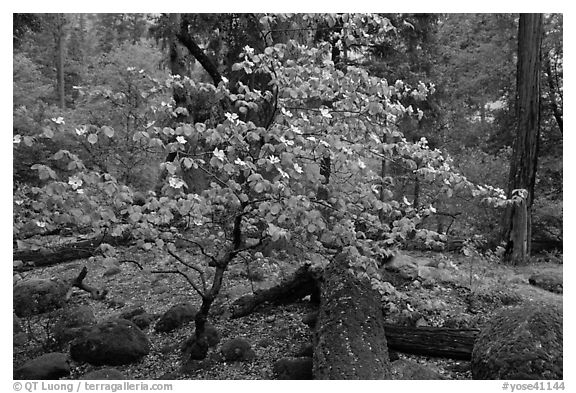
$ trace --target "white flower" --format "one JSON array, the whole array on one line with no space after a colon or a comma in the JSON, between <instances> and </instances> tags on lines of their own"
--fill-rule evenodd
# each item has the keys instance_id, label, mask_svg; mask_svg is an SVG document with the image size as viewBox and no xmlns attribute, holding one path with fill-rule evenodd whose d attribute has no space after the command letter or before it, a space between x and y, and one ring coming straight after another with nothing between
<instances>
[{"instance_id":1,"label":"white flower","mask_svg":"<svg viewBox=\"0 0 576 393\"><path fill-rule=\"evenodd\" d=\"M234 122L238 119L238 115L235 113L231 113L227 112L226 114L225 112L225 116L229 121Z\"/></svg>"},{"instance_id":2,"label":"white flower","mask_svg":"<svg viewBox=\"0 0 576 393\"><path fill-rule=\"evenodd\" d=\"M281 142L289 146L295 145L294 144L294 142L290 140L285 139L282 135L279 139L280 141Z\"/></svg>"},{"instance_id":3,"label":"white flower","mask_svg":"<svg viewBox=\"0 0 576 393\"><path fill-rule=\"evenodd\" d=\"M281 113L286 116L288 117L292 117L293 116L292 113L284 108L281 108Z\"/></svg>"},{"instance_id":4,"label":"white flower","mask_svg":"<svg viewBox=\"0 0 576 393\"><path fill-rule=\"evenodd\" d=\"M297 134L301 135L302 133L302 131L297 127L293 125L290 126L292 131Z\"/></svg>"},{"instance_id":5,"label":"white flower","mask_svg":"<svg viewBox=\"0 0 576 393\"><path fill-rule=\"evenodd\" d=\"M84 194L84 190L82 189L78 189L75 191L79 194Z\"/></svg>"},{"instance_id":6,"label":"white flower","mask_svg":"<svg viewBox=\"0 0 576 393\"><path fill-rule=\"evenodd\" d=\"M303 169L302 168L299 164L295 163L294 166L294 170L298 173L303 173Z\"/></svg>"},{"instance_id":7,"label":"white flower","mask_svg":"<svg viewBox=\"0 0 576 393\"><path fill-rule=\"evenodd\" d=\"M273 156L269 156L269 160L271 164L275 164L280 163L280 159L277 157Z\"/></svg>"},{"instance_id":8,"label":"white flower","mask_svg":"<svg viewBox=\"0 0 576 393\"><path fill-rule=\"evenodd\" d=\"M126 71L127 70L129 72L135 71L135 67L127 67Z\"/></svg>"},{"instance_id":9,"label":"white flower","mask_svg":"<svg viewBox=\"0 0 576 393\"><path fill-rule=\"evenodd\" d=\"M225 152L222 150L217 149L219 148L215 148L213 152L213 155L217 158L222 161L224 161L225 157Z\"/></svg>"},{"instance_id":10,"label":"white flower","mask_svg":"<svg viewBox=\"0 0 576 393\"><path fill-rule=\"evenodd\" d=\"M83 182L79 177L75 176L70 176L69 179L68 184L70 184L74 190L80 187L83 183Z\"/></svg>"},{"instance_id":11,"label":"white flower","mask_svg":"<svg viewBox=\"0 0 576 393\"><path fill-rule=\"evenodd\" d=\"M321 115L326 118L332 118L332 116L327 108L322 108L321 110L320 108Z\"/></svg>"},{"instance_id":12,"label":"white flower","mask_svg":"<svg viewBox=\"0 0 576 393\"><path fill-rule=\"evenodd\" d=\"M181 144L183 144L187 143L186 139L183 136L179 136L175 139Z\"/></svg>"},{"instance_id":13,"label":"white flower","mask_svg":"<svg viewBox=\"0 0 576 393\"><path fill-rule=\"evenodd\" d=\"M171 177L169 180L169 185L174 188L182 188L184 185L185 184L183 180L176 177Z\"/></svg>"},{"instance_id":14,"label":"white flower","mask_svg":"<svg viewBox=\"0 0 576 393\"><path fill-rule=\"evenodd\" d=\"M317 141L315 137L311 136L306 138L308 139L306 140L312 141L310 142L315 142Z\"/></svg>"},{"instance_id":15,"label":"white flower","mask_svg":"<svg viewBox=\"0 0 576 393\"><path fill-rule=\"evenodd\" d=\"M281 169L279 167L278 170L279 172L283 178L289 178L289 175Z\"/></svg>"},{"instance_id":16,"label":"white flower","mask_svg":"<svg viewBox=\"0 0 576 393\"><path fill-rule=\"evenodd\" d=\"M13 143L15 144L19 144L21 141L21 136L18 134L13 137Z\"/></svg>"},{"instance_id":17,"label":"white flower","mask_svg":"<svg viewBox=\"0 0 576 393\"><path fill-rule=\"evenodd\" d=\"M239 158L235 158L237 159L233 162L237 165L241 166L245 166L247 165L245 161L244 161Z\"/></svg>"},{"instance_id":18,"label":"white flower","mask_svg":"<svg viewBox=\"0 0 576 393\"><path fill-rule=\"evenodd\" d=\"M361 169L365 169L366 167L366 165L362 160L358 159L358 165Z\"/></svg>"},{"instance_id":19,"label":"white flower","mask_svg":"<svg viewBox=\"0 0 576 393\"><path fill-rule=\"evenodd\" d=\"M64 118L60 116L60 117L55 118L51 118L51 120L57 124L65 124Z\"/></svg>"},{"instance_id":20,"label":"white flower","mask_svg":"<svg viewBox=\"0 0 576 393\"><path fill-rule=\"evenodd\" d=\"M75 130L76 134L81 136L87 133L88 130L86 126L84 125L83 124L80 128L76 128Z\"/></svg>"},{"instance_id":21,"label":"white flower","mask_svg":"<svg viewBox=\"0 0 576 393\"><path fill-rule=\"evenodd\" d=\"M436 208L434 208L431 204L429 208L429 209L432 213L436 213L437 212Z\"/></svg>"},{"instance_id":22,"label":"white flower","mask_svg":"<svg viewBox=\"0 0 576 393\"><path fill-rule=\"evenodd\" d=\"M247 45L243 48L246 55L253 55L254 53L254 49Z\"/></svg>"},{"instance_id":23,"label":"white flower","mask_svg":"<svg viewBox=\"0 0 576 393\"><path fill-rule=\"evenodd\" d=\"M46 222L41 221L37 221L35 222L38 227L43 228L46 226Z\"/></svg>"}]
</instances>

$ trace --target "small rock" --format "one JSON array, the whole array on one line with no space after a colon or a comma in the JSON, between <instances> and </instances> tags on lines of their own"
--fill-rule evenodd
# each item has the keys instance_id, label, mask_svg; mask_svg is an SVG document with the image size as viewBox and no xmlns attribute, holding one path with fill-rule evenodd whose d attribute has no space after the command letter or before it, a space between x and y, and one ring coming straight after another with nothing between
<instances>
[{"instance_id":1,"label":"small rock","mask_svg":"<svg viewBox=\"0 0 576 393\"><path fill-rule=\"evenodd\" d=\"M146 313L144 314L137 315L131 318L131 321L137 325L140 329L145 329L149 327L154 320L155 318L153 315Z\"/></svg>"},{"instance_id":2,"label":"small rock","mask_svg":"<svg viewBox=\"0 0 576 393\"><path fill-rule=\"evenodd\" d=\"M119 318L123 319L132 320L132 318L138 315L144 314L146 312L144 308L140 305L134 305L136 306L132 306L128 307L124 310L117 314L112 318L111 319Z\"/></svg>"},{"instance_id":3,"label":"small rock","mask_svg":"<svg viewBox=\"0 0 576 393\"><path fill-rule=\"evenodd\" d=\"M23 366L17 369L14 374L14 379L27 380L53 380L70 375L70 367L67 355L63 353L49 353L26 362Z\"/></svg>"},{"instance_id":4,"label":"small rock","mask_svg":"<svg viewBox=\"0 0 576 393\"><path fill-rule=\"evenodd\" d=\"M161 317L154 327L157 332L168 332L176 329L191 321L195 318L197 311L194 306L190 303L183 303L175 305L171 308L165 313Z\"/></svg>"},{"instance_id":5,"label":"small rock","mask_svg":"<svg viewBox=\"0 0 576 393\"><path fill-rule=\"evenodd\" d=\"M223 344L221 350L222 355L225 361L239 361L252 360L255 356L255 352L253 351L249 342L241 338L236 338L228 341Z\"/></svg>"},{"instance_id":6,"label":"small rock","mask_svg":"<svg viewBox=\"0 0 576 393\"><path fill-rule=\"evenodd\" d=\"M112 276L118 274L122 271L118 266L113 266L109 268L103 273L103 277L107 277Z\"/></svg>"},{"instance_id":7,"label":"small rock","mask_svg":"<svg viewBox=\"0 0 576 393\"><path fill-rule=\"evenodd\" d=\"M153 293L157 294L161 294L165 293L170 289L165 285L159 285L153 288Z\"/></svg>"},{"instance_id":8,"label":"small rock","mask_svg":"<svg viewBox=\"0 0 576 393\"><path fill-rule=\"evenodd\" d=\"M107 301L109 307L114 308L120 308L125 306L126 305L126 301L124 299L118 298L112 298Z\"/></svg>"},{"instance_id":9,"label":"small rock","mask_svg":"<svg viewBox=\"0 0 576 393\"><path fill-rule=\"evenodd\" d=\"M275 317L274 315L270 315L265 318L265 322L270 323L274 322L276 318Z\"/></svg>"},{"instance_id":10,"label":"small rock","mask_svg":"<svg viewBox=\"0 0 576 393\"><path fill-rule=\"evenodd\" d=\"M301 357L297 358L283 358L274 363L273 370L278 379L285 380L309 380L313 379L313 359L310 357Z\"/></svg>"},{"instance_id":11,"label":"small rock","mask_svg":"<svg viewBox=\"0 0 576 393\"><path fill-rule=\"evenodd\" d=\"M308 312L302 319L302 322L306 325L313 329L315 327L318 317L318 311Z\"/></svg>"}]
</instances>

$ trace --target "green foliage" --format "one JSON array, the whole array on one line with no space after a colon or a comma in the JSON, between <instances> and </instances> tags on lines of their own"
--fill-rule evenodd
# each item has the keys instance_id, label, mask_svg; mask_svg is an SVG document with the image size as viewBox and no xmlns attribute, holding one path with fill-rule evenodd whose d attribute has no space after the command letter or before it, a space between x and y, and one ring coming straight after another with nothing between
<instances>
[{"instance_id":1,"label":"green foliage","mask_svg":"<svg viewBox=\"0 0 576 393\"><path fill-rule=\"evenodd\" d=\"M394 248L410 245L440 250L449 229L468 238L496 231L498 208L512 202L503 197L509 150L488 148L498 111L481 112L487 103L509 99L506 73L469 79L466 72L455 81L439 78L438 89L429 79L460 64L472 70L484 57L466 58L457 47L487 56L494 33L485 37L482 29L449 42L433 41L436 28L456 38L478 18L508 31L510 19L484 17L423 18L405 14L390 20L378 14L227 15L228 25L209 15L188 15L190 26L203 27L198 35L209 57L213 59L224 81L215 87L197 65L187 64L191 77L171 76L161 69L161 51L142 39L128 40L111 15L100 18L112 40L109 48L91 44L93 53L79 51L81 42L90 42L93 32L78 29L71 52L82 65L72 99L75 109L54 112L48 105L31 114L31 107L48 93L48 87L34 90L35 97L25 95L30 86L49 86L47 74L37 61L22 54L14 58L24 72L15 71L15 156L30 158L30 149L36 149L34 163L23 160L17 173L36 173L38 178L14 191L15 237L66 227L116 235L130 233L144 250L161 249L189 268L189 280L197 291L207 298L206 276L216 280L234 258L256 259L265 244L284 242L312 251L347 250L360 256L353 271L370 281L386 297L395 291L378 280L376 259L388 257ZM170 16L158 17L157 33L173 34ZM432 55L441 43L445 54L435 62ZM388 50L397 55L387 63L381 55ZM186 252L195 255L193 264L180 254ZM188 98L182 101L173 99L176 90ZM452 157L435 148L441 145L452 151ZM453 226L439 217L458 217ZM436 132L443 120L448 131ZM137 199L135 190L148 191ZM417 47L429 43L424 54ZM223 34L212 34L219 25ZM184 241L184 250L174 244ZM435 115L445 109L445 117ZM410 49L405 57L399 51Z\"/></svg>"}]
</instances>

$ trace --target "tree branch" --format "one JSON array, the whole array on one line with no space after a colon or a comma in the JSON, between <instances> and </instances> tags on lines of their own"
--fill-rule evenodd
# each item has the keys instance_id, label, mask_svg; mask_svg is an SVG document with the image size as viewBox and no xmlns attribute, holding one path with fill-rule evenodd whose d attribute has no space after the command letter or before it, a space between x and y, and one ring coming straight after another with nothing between
<instances>
[{"instance_id":1,"label":"tree branch","mask_svg":"<svg viewBox=\"0 0 576 393\"><path fill-rule=\"evenodd\" d=\"M192 38L189 31L189 22L185 16L181 20L180 31L176 35L177 38L183 46L185 46L188 50L201 65L211 77L215 86L218 86L221 81L222 83L222 77L216 66L196 43Z\"/></svg>"},{"instance_id":2,"label":"tree branch","mask_svg":"<svg viewBox=\"0 0 576 393\"><path fill-rule=\"evenodd\" d=\"M206 283L204 275L204 271L203 271L195 265L188 263L185 261L178 255L172 251L168 249L168 253L176 259L181 263L187 267L196 271L199 275L201 279L202 285L205 292L206 289Z\"/></svg>"},{"instance_id":3,"label":"tree branch","mask_svg":"<svg viewBox=\"0 0 576 393\"><path fill-rule=\"evenodd\" d=\"M155 270L150 272L153 274L160 274L164 273L169 274L177 274L182 275L199 295L203 298L205 297L205 293L198 288L194 282L188 275L181 271L176 269L177 270Z\"/></svg>"}]
</instances>

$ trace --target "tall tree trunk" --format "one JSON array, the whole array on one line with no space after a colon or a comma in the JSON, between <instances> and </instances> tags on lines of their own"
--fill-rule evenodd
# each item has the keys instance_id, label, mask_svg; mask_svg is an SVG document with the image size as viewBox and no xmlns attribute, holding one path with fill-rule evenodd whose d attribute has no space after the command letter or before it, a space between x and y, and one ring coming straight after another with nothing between
<instances>
[{"instance_id":1,"label":"tall tree trunk","mask_svg":"<svg viewBox=\"0 0 576 393\"><path fill-rule=\"evenodd\" d=\"M57 54L57 85L59 106L63 109L65 108L65 89L64 74L65 52L65 31L64 27L65 23L65 16L62 14L58 14L57 19L57 34L56 38Z\"/></svg>"},{"instance_id":2,"label":"tall tree trunk","mask_svg":"<svg viewBox=\"0 0 576 393\"><path fill-rule=\"evenodd\" d=\"M534 197L534 189L537 165L540 113L540 76L541 46L543 27L543 21L542 14L521 14L519 21L518 47L517 84L517 120L518 128L511 163L508 192L508 196L512 197L514 190L527 189L526 200L508 207L505 216L504 238L506 243L505 261L517 264L525 262L530 253L531 223L531 209Z\"/></svg>"}]
</instances>

